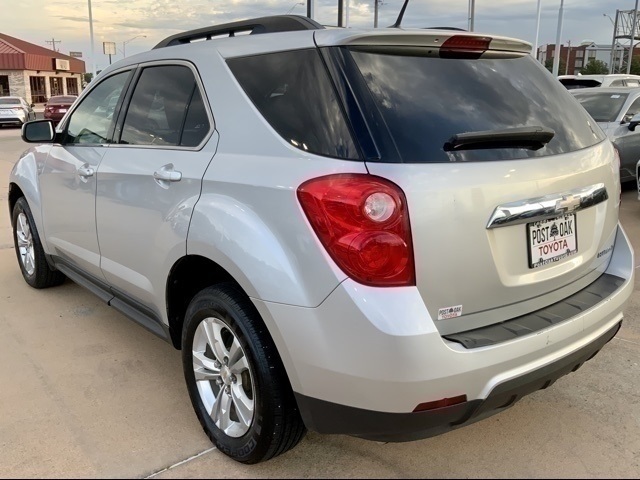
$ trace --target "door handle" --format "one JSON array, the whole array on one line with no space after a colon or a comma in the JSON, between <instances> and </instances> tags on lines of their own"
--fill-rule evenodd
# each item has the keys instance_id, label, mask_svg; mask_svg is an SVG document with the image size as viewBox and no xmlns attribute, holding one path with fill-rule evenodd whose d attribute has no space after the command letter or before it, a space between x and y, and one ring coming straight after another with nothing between
<instances>
[{"instance_id":1,"label":"door handle","mask_svg":"<svg viewBox=\"0 0 640 480\"><path fill-rule=\"evenodd\" d=\"M173 164L169 164L164 166L160 169L154 172L153 175L154 179L159 182L179 182L182 178L182 173L178 171L173 170Z\"/></svg>"},{"instance_id":2,"label":"door handle","mask_svg":"<svg viewBox=\"0 0 640 480\"><path fill-rule=\"evenodd\" d=\"M89 166L87 165L83 165L82 167L78 168L77 173L79 176L83 178L87 178L91 177L95 174L95 170Z\"/></svg>"}]
</instances>

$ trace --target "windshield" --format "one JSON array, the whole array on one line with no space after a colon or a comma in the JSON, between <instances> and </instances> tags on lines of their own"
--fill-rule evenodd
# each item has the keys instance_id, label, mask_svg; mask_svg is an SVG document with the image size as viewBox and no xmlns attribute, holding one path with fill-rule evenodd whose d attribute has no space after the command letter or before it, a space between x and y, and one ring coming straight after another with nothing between
<instances>
[{"instance_id":1,"label":"windshield","mask_svg":"<svg viewBox=\"0 0 640 480\"><path fill-rule=\"evenodd\" d=\"M629 94L617 93L594 92L590 93L582 92L574 95L576 98L593 118L598 122L611 122L615 121Z\"/></svg>"},{"instance_id":2,"label":"windshield","mask_svg":"<svg viewBox=\"0 0 640 480\"><path fill-rule=\"evenodd\" d=\"M410 53L351 48L351 53L369 89L399 152L402 161L408 163L423 163L518 159L566 153L592 146L605 138L601 130L579 106L566 89L529 55L506 58L448 59L430 56L427 48L424 53L414 50ZM506 130L519 127L541 127L552 130L555 134L550 142L538 150L500 147L462 152L445 152L443 145L454 135L467 132Z\"/></svg>"},{"instance_id":3,"label":"windshield","mask_svg":"<svg viewBox=\"0 0 640 480\"><path fill-rule=\"evenodd\" d=\"M21 101L17 98L13 98L9 97L7 98L0 98L0 105L20 105Z\"/></svg>"}]
</instances>

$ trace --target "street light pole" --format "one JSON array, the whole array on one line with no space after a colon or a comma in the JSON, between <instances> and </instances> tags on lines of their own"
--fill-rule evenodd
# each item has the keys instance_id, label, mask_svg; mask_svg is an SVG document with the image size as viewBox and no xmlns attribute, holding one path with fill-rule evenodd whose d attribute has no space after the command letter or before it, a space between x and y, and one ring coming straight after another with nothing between
<instances>
[{"instance_id":1,"label":"street light pole","mask_svg":"<svg viewBox=\"0 0 640 480\"><path fill-rule=\"evenodd\" d=\"M538 58L538 53L539 31L540 27L541 11L541 1L543 0L538 0L537 9L537 14L535 40L533 52L531 52L535 55L536 61Z\"/></svg>"},{"instance_id":2,"label":"street light pole","mask_svg":"<svg viewBox=\"0 0 640 480\"><path fill-rule=\"evenodd\" d=\"M315 15L315 3L314 5L315 0L307 0L307 17L311 19L314 19Z\"/></svg>"},{"instance_id":3,"label":"street light pole","mask_svg":"<svg viewBox=\"0 0 640 480\"><path fill-rule=\"evenodd\" d=\"M126 58L126 44L138 38L146 38L146 35L138 35L126 41L124 41L122 42L123 48L122 47L123 58Z\"/></svg>"},{"instance_id":4,"label":"street light pole","mask_svg":"<svg viewBox=\"0 0 640 480\"><path fill-rule=\"evenodd\" d=\"M92 66L92 79L95 79L97 70L95 58L94 37L92 10L91 0L88 0L88 11L89 15L90 33L91 50Z\"/></svg>"},{"instance_id":5,"label":"street light pole","mask_svg":"<svg viewBox=\"0 0 640 480\"><path fill-rule=\"evenodd\" d=\"M629 51L629 55L627 65L627 74L630 74L631 68L631 64L633 57L633 52L636 35L637 22L638 8L638 0L636 0L635 5L634 11L634 15L632 25L631 39Z\"/></svg>"},{"instance_id":6,"label":"street light pole","mask_svg":"<svg viewBox=\"0 0 640 480\"><path fill-rule=\"evenodd\" d=\"M350 0L346 0L345 3L345 28L348 28L349 26L349 16Z\"/></svg>"},{"instance_id":7,"label":"street light pole","mask_svg":"<svg viewBox=\"0 0 640 480\"><path fill-rule=\"evenodd\" d=\"M614 28L612 38L611 56L610 63L610 73L616 73L616 66L614 63L615 55L616 37L618 25L618 10L616 10L616 16L614 24Z\"/></svg>"},{"instance_id":8,"label":"street light pole","mask_svg":"<svg viewBox=\"0 0 640 480\"><path fill-rule=\"evenodd\" d=\"M469 9L468 30L471 32L475 31L474 30L475 10L475 0L469 0Z\"/></svg>"},{"instance_id":9,"label":"street light pole","mask_svg":"<svg viewBox=\"0 0 640 480\"><path fill-rule=\"evenodd\" d=\"M556 39L555 50L552 73L554 77L557 77L558 75L560 60L561 50L560 45L562 32L563 14L563 10L564 0L561 0L558 19L558 26Z\"/></svg>"}]
</instances>

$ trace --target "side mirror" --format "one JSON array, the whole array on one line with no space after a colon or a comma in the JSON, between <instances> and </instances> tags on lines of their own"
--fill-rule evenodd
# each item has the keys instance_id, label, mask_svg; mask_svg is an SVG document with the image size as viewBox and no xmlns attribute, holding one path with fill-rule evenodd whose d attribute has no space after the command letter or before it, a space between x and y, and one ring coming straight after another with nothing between
<instances>
[{"instance_id":1,"label":"side mirror","mask_svg":"<svg viewBox=\"0 0 640 480\"><path fill-rule=\"evenodd\" d=\"M55 131L53 123L51 120L36 120L24 124L22 128L22 140L28 143L50 143L54 141L55 135Z\"/></svg>"},{"instance_id":2,"label":"side mirror","mask_svg":"<svg viewBox=\"0 0 640 480\"><path fill-rule=\"evenodd\" d=\"M35 103L31 103L30 106L31 108L35 107Z\"/></svg>"},{"instance_id":3,"label":"side mirror","mask_svg":"<svg viewBox=\"0 0 640 480\"><path fill-rule=\"evenodd\" d=\"M635 114L631 119L629 123L628 128L631 131L635 131L636 128L639 124L640 126L640 114Z\"/></svg>"}]
</instances>

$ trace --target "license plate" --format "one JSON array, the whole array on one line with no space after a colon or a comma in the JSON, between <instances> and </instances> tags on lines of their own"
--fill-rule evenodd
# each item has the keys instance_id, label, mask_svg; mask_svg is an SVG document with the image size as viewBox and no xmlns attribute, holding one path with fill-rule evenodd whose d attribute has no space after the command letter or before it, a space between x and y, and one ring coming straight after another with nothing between
<instances>
[{"instance_id":1,"label":"license plate","mask_svg":"<svg viewBox=\"0 0 640 480\"><path fill-rule=\"evenodd\" d=\"M11 110L1 109L0 110L0 115L11 115L13 112Z\"/></svg>"},{"instance_id":2,"label":"license plate","mask_svg":"<svg viewBox=\"0 0 640 480\"><path fill-rule=\"evenodd\" d=\"M576 214L568 214L556 218L544 220L527 224L528 249L529 257L529 268L536 268L556 262L577 253L577 237Z\"/></svg>"},{"instance_id":3,"label":"license plate","mask_svg":"<svg viewBox=\"0 0 640 480\"><path fill-rule=\"evenodd\" d=\"M66 113L67 111L67 109L59 109L58 112L61 113Z\"/></svg>"}]
</instances>

